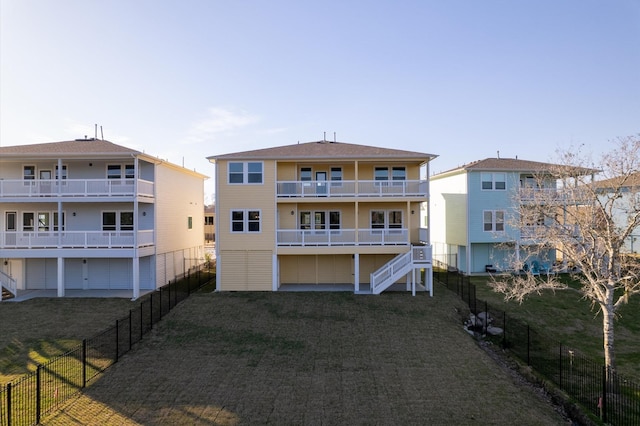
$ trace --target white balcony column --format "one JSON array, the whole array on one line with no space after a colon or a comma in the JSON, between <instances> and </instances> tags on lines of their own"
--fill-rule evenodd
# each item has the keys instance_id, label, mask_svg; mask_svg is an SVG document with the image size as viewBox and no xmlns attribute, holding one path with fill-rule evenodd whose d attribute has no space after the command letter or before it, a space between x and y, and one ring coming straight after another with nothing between
<instances>
[{"instance_id":1,"label":"white balcony column","mask_svg":"<svg viewBox=\"0 0 640 426\"><path fill-rule=\"evenodd\" d=\"M360 273L359 262L359 253L355 253L353 256L354 268L354 292L357 293L360 291L359 281L360 281L359 277Z\"/></svg>"},{"instance_id":2,"label":"white balcony column","mask_svg":"<svg viewBox=\"0 0 640 426\"><path fill-rule=\"evenodd\" d=\"M137 252L139 251L135 248L135 255L132 260L132 270L133 296L132 300L137 300L140 296L140 277L139 258Z\"/></svg>"},{"instance_id":3,"label":"white balcony column","mask_svg":"<svg viewBox=\"0 0 640 426\"><path fill-rule=\"evenodd\" d=\"M58 256L57 261L57 296L60 297L64 297L65 293L64 282L64 258Z\"/></svg>"},{"instance_id":4,"label":"white balcony column","mask_svg":"<svg viewBox=\"0 0 640 426\"><path fill-rule=\"evenodd\" d=\"M272 255L272 291L277 291L279 287L279 265L278 256L276 252Z\"/></svg>"}]
</instances>

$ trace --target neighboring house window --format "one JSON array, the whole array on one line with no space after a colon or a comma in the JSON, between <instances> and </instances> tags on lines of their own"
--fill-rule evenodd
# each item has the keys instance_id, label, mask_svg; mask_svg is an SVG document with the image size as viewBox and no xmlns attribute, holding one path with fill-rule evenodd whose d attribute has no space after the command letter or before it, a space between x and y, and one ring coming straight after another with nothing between
<instances>
[{"instance_id":1,"label":"neighboring house window","mask_svg":"<svg viewBox=\"0 0 640 426\"><path fill-rule=\"evenodd\" d=\"M23 231L29 232L34 231L34 213L32 212L23 212L23 228L22 226Z\"/></svg>"},{"instance_id":2,"label":"neighboring house window","mask_svg":"<svg viewBox=\"0 0 640 426\"><path fill-rule=\"evenodd\" d=\"M134 179L135 177L135 166L132 164L127 164L129 165L125 165L125 179Z\"/></svg>"},{"instance_id":3,"label":"neighboring house window","mask_svg":"<svg viewBox=\"0 0 640 426\"><path fill-rule=\"evenodd\" d=\"M330 172L330 179L332 182L332 186L340 186L341 184L340 182L343 180L342 169L341 167L331 167Z\"/></svg>"},{"instance_id":4,"label":"neighboring house window","mask_svg":"<svg viewBox=\"0 0 640 426\"><path fill-rule=\"evenodd\" d=\"M49 212L38 212L38 231L49 231L50 229L50 224L49 220L50 216L49 217Z\"/></svg>"},{"instance_id":5,"label":"neighboring house window","mask_svg":"<svg viewBox=\"0 0 640 426\"><path fill-rule=\"evenodd\" d=\"M120 212L102 212L102 227L103 231L114 231L118 230L123 231L130 231L134 229L134 217L133 212L129 211L124 211Z\"/></svg>"},{"instance_id":6,"label":"neighboring house window","mask_svg":"<svg viewBox=\"0 0 640 426\"><path fill-rule=\"evenodd\" d=\"M58 225L59 223L58 218L58 214L59 213L55 212L53 214L53 221L54 231L58 231L59 226ZM66 229L65 228L65 214L66 213L62 212L62 230Z\"/></svg>"},{"instance_id":7,"label":"neighboring house window","mask_svg":"<svg viewBox=\"0 0 640 426\"><path fill-rule=\"evenodd\" d=\"M193 218L192 216L188 216L188 229L192 229L193 227Z\"/></svg>"},{"instance_id":8,"label":"neighboring house window","mask_svg":"<svg viewBox=\"0 0 640 426\"><path fill-rule=\"evenodd\" d=\"M259 210L231 210L231 232L239 233L254 232L260 232L261 226L261 215Z\"/></svg>"},{"instance_id":9,"label":"neighboring house window","mask_svg":"<svg viewBox=\"0 0 640 426\"><path fill-rule=\"evenodd\" d=\"M120 179L121 177L121 165L107 165L107 178L110 179Z\"/></svg>"},{"instance_id":10,"label":"neighboring house window","mask_svg":"<svg viewBox=\"0 0 640 426\"><path fill-rule=\"evenodd\" d=\"M23 179L26 180L34 180L35 178L35 166L24 166L23 169Z\"/></svg>"},{"instance_id":11,"label":"neighboring house window","mask_svg":"<svg viewBox=\"0 0 640 426\"><path fill-rule=\"evenodd\" d=\"M483 227L484 231L489 232L504 232L504 226L505 212L501 210L494 211L490 210L483 211Z\"/></svg>"},{"instance_id":12,"label":"neighboring house window","mask_svg":"<svg viewBox=\"0 0 640 426\"><path fill-rule=\"evenodd\" d=\"M406 168L404 167L393 167L392 170L392 180L406 180Z\"/></svg>"},{"instance_id":13,"label":"neighboring house window","mask_svg":"<svg viewBox=\"0 0 640 426\"><path fill-rule=\"evenodd\" d=\"M228 170L228 182L231 184L259 184L263 183L263 162L230 162Z\"/></svg>"},{"instance_id":14,"label":"neighboring house window","mask_svg":"<svg viewBox=\"0 0 640 426\"><path fill-rule=\"evenodd\" d=\"M481 186L483 190L506 190L506 173L481 173Z\"/></svg>"},{"instance_id":15,"label":"neighboring house window","mask_svg":"<svg viewBox=\"0 0 640 426\"><path fill-rule=\"evenodd\" d=\"M214 225L214 217L212 216L206 216L204 219L204 224L207 225Z\"/></svg>"},{"instance_id":16,"label":"neighboring house window","mask_svg":"<svg viewBox=\"0 0 640 426\"><path fill-rule=\"evenodd\" d=\"M6 212L6 231L15 231L18 229L16 228L17 222L17 213L15 212Z\"/></svg>"},{"instance_id":17,"label":"neighboring house window","mask_svg":"<svg viewBox=\"0 0 640 426\"><path fill-rule=\"evenodd\" d=\"M57 165L55 167L55 178L58 179L66 180L67 178L67 167L66 165L62 165L61 173L59 173L59 169Z\"/></svg>"},{"instance_id":18,"label":"neighboring house window","mask_svg":"<svg viewBox=\"0 0 640 426\"><path fill-rule=\"evenodd\" d=\"M379 181L383 180L385 181L389 180L389 171L387 167L375 167L374 172L374 180Z\"/></svg>"}]
</instances>

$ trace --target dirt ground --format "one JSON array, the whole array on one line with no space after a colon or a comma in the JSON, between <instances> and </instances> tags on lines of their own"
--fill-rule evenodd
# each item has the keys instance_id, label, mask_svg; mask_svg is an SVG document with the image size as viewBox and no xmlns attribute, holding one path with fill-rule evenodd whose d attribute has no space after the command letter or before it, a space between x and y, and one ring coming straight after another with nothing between
<instances>
[{"instance_id":1,"label":"dirt ground","mask_svg":"<svg viewBox=\"0 0 640 426\"><path fill-rule=\"evenodd\" d=\"M566 425L571 423L538 392L533 391L494 362L462 328L460 311L465 305L444 288L436 287L436 295L430 299L427 294L387 293L377 296L358 296L348 293L198 293L183 302L160 322L149 336L77 397L70 400L60 411L44 419L44 425L252 425L263 424L286 425Z\"/></svg>"}]
</instances>

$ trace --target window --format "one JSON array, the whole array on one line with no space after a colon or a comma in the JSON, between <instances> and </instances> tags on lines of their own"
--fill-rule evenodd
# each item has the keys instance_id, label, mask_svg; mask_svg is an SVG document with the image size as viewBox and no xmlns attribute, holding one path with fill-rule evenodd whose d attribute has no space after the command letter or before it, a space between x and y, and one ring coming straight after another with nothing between
<instances>
[{"instance_id":1,"label":"window","mask_svg":"<svg viewBox=\"0 0 640 426\"><path fill-rule=\"evenodd\" d=\"M212 216L206 216L204 219L204 224L207 225L214 225L214 217Z\"/></svg>"},{"instance_id":2,"label":"window","mask_svg":"<svg viewBox=\"0 0 640 426\"><path fill-rule=\"evenodd\" d=\"M57 164L55 167L55 178L58 179L66 180L67 178L67 167L66 165L62 165L61 173L59 173L59 170Z\"/></svg>"},{"instance_id":3,"label":"window","mask_svg":"<svg viewBox=\"0 0 640 426\"><path fill-rule=\"evenodd\" d=\"M506 190L506 173L481 173L481 186L483 190Z\"/></svg>"},{"instance_id":4,"label":"window","mask_svg":"<svg viewBox=\"0 0 640 426\"><path fill-rule=\"evenodd\" d=\"M115 231L116 229L116 213L114 212L103 212L102 215L102 227L103 231Z\"/></svg>"},{"instance_id":5,"label":"window","mask_svg":"<svg viewBox=\"0 0 640 426\"><path fill-rule=\"evenodd\" d=\"M23 179L26 180L35 180L35 166L24 166L23 169Z\"/></svg>"},{"instance_id":6,"label":"window","mask_svg":"<svg viewBox=\"0 0 640 426\"><path fill-rule=\"evenodd\" d=\"M261 216L259 210L231 210L231 232L242 233L248 232L252 233L256 232L260 232L261 224Z\"/></svg>"},{"instance_id":7,"label":"window","mask_svg":"<svg viewBox=\"0 0 640 426\"><path fill-rule=\"evenodd\" d=\"M375 167L374 172L374 180L379 181L383 180L385 181L389 180L389 172L387 167Z\"/></svg>"},{"instance_id":8,"label":"window","mask_svg":"<svg viewBox=\"0 0 640 426\"><path fill-rule=\"evenodd\" d=\"M134 217L133 212L128 211L130 212L120 212L120 230L127 231L132 231L134 228Z\"/></svg>"},{"instance_id":9,"label":"window","mask_svg":"<svg viewBox=\"0 0 640 426\"><path fill-rule=\"evenodd\" d=\"M127 164L129 165L125 165L125 178L128 179L134 179L135 177L135 166L132 164Z\"/></svg>"},{"instance_id":10,"label":"window","mask_svg":"<svg viewBox=\"0 0 640 426\"><path fill-rule=\"evenodd\" d=\"M340 211L330 211L329 214L329 226L331 230L334 230L341 229L341 218Z\"/></svg>"},{"instance_id":11,"label":"window","mask_svg":"<svg viewBox=\"0 0 640 426\"><path fill-rule=\"evenodd\" d=\"M402 211L390 211L389 213L388 211L389 223L389 228L392 229L401 229L402 227Z\"/></svg>"},{"instance_id":12,"label":"window","mask_svg":"<svg viewBox=\"0 0 640 426\"><path fill-rule=\"evenodd\" d=\"M405 167L393 167L392 170L392 180L396 181L399 180L406 180L406 171Z\"/></svg>"},{"instance_id":13,"label":"window","mask_svg":"<svg viewBox=\"0 0 640 426\"><path fill-rule=\"evenodd\" d=\"M339 186L341 185L340 180L341 182L343 178L342 175L342 168L340 167L331 167L330 172L330 179L332 182L332 186Z\"/></svg>"},{"instance_id":14,"label":"window","mask_svg":"<svg viewBox=\"0 0 640 426\"><path fill-rule=\"evenodd\" d=\"M121 165L107 165L107 179L120 179L121 177Z\"/></svg>"},{"instance_id":15,"label":"window","mask_svg":"<svg viewBox=\"0 0 640 426\"><path fill-rule=\"evenodd\" d=\"M228 166L228 182L231 184L259 184L263 183L263 162L230 162Z\"/></svg>"},{"instance_id":16,"label":"window","mask_svg":"<svg viewBox=\"0 0 640 426\"><path fill-rule=\"evenodd\" d=\"M371 228L376 229L381 229L385 228L385 212L383 211L372 211L371 214Z\"/></svg>"},{"instance_id":17,"label":"window","mask_svg":"<svg viewBox=\"0 0 640 426\"><path fill-rule=\"evenodd\" d=\"M312 169L309 167L304 167L300 169L300 180L303 181L311 181L312 179Z\"/></svg>"},{"instance_id":18,"label":"window","mask_svg":"<svg viewBox=\"0 0 640 426\"><path fill-rule=\"evenodd\" d=\"M503 210L493 211L488 210L483 212L483 228L485 232L503 232L504 230L505 214Z\"/></svg>"},{"instance_id":19,"label":"window","mask_svg":"<svg viewBox=\"0 0 640 426\"><path fill-rule=\"evenodd\" d=\"M38 231L43 231L45 232L50 230L50 224L49 220L50 216L49 217L49 212L38 212Z\"/></svg>"},{"instance_id":20,"label":"window","mask_svg":"<svg viewBox=\"0 0 640 426\"><path fill-rule=\"evenodd\" d=\"M314 229L318 230L322 230L326 229L326 213L323 211L319 211L314 213Z\"/></svg>"},{"instance_id":21,"label":"window","mask_svg":"<svg viewBox=\"0 0 640 426\"><path fill-rule=\"evenodd\" d=\"M402 211L398 210L392 210L386 211L383 210L379 211L371 211L371 229L402 229Z\"/></svg>"},{"instance_id":22,"label":"window","mask_svg":"<svg viewBox=\"0 0 640 426\"><path fill-rule=\"evenodd\" d=\"M341 218L340 211L301 211L299 216L300 218L299 228L303 230L311 230L322 231L327 229L327 216L329 219L328 229L337 230L341 228Z\"/></svg>"},{"instance_id":23,"label":"window","mask_svg":"<svg viewBox=\"0 0 640 426\"><path fill-rule=\"evenodd\" d=\"M303 211L301 212L300 213L300 229L306 230L311 229L311 212L307 211Z\"/></svg>"},{"instance_id":24,"label":"window","mask_svg":"<svg viewBox=\"0 0 640 426\"><path fill-rule=\"evenodd\" d=\"M187 222L188 229L192 229L193 227L193 218L192 216L188 216L187 220L188 224Z\"/></svg>"},{"instance_id":25,"label":"window","mask_svg":"<svg viewBox=\"0 0 640 426\"><path fill-rule=\"evenodd\" d=\"M6 212L6 231L15 231L18 229L16 228L17 222L17 213L15 212Z\"/></svg>"},{"instance_id":26,"label":"window","mask_svg":"<svg viewBox=\"0 0 640 426\"><path fill-rule=\"evenodd\" d=\"M54 211L53 216L53 221L54 231L58 231L59 229L58 213ZM65 228L65 214L66 213L62 212L62 230L66 229Z\"/></svg>"},{"instance_id":27,"label":"window","mask_svg":"<svg viewBox=\"0 0 640 426\"><path fill-rule=\"evenodd\" d=\"M32 212L23 212L23 231L29 232L34 231L34 213Z\"/></svg>"}]
</instances>

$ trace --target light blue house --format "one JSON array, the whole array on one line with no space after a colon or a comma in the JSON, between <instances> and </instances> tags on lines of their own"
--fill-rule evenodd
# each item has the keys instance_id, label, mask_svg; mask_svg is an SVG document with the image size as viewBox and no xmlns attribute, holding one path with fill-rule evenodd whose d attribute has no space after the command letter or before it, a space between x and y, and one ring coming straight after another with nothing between
<instances>
[{"instance_id":1,"label":"light blue house","mask_svg":"<svg viewBox=\"0 0 640 426\"><path fill-rule=\"evenodd\" d=\"M536 247L534 259L529 254L527 248L537 244L530 236L534 234L534 227L543 225L544 220L521 220L520 212L531 190L556 191L556 180L550 178L541 182L534 177L557 165L509 158L489 158L464 165L458 168L434 175L430 179L430 191L431 195L430 218L434 265L440 264L470 274L512 268L514 264L541 269L549 268L556 259L556 249Z\"/></svg>"}]
</instances>

